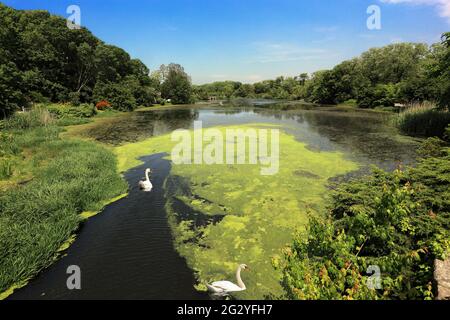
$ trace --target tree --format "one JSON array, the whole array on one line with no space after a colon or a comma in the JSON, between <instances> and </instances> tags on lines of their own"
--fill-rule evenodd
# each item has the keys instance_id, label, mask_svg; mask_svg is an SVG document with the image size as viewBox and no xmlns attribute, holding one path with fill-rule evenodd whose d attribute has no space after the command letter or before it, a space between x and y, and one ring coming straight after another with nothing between
<instances>
[{"instance_id":1,"label":"tree","mask_svg":"<svg viewBox=\"0 0 450 320\"><path fill-rule=\"evenodd\" d=\"M169 70L161 87L161 93L163 98L167 99L171 99L173 103L178 104L186 104L191 102L192 96L192 89L191 82L190 78L181 66L176 64L170 64L167 68Z\"/></svg>"},{"instance_id":2,"label":"tree","mask_svg":"<svg viewBox=\"0 0 450 320\"><path fill-rule=\"evenodd\" d=\"M121 83L105 82L98 81L94 89L94 99L97 101L107 100L111 104L112 108L121 111L131 111L135 109L137 105L136 99L131 88L127 85L130 83L125 82Z\"/></svg>"},{"instance_id":3,"label":"tree","mask_svg":"<svg viewBox=\"0 0 450 320\"><path fill-rule=\"evenodd\" d=\"M440 107L450 110L450 32L442 34L442 44L443 50L440 52L435 70L431 74L432 78L436 78L438 80L436 82L438 90L438 98Z\"/></svg>"},{"instance_id":4,"label":"tree","mask_svg":"<svg viewBox=\"0 0 450 320\"><path fill-rule=\"evenodd\" d=\"M12 62L9 62L5 64L0 64L0 118L8 116L21 107L26 106L26 101L25 96L22 91L23 85L22 73L18 69L16 65Z\"/></svg>"},{"instance_id":5,"label":"tree","mask_svg":"<svg viewBox=\"0 0 450 320\"><path fill-rule=\"evenodd\" d=\"M314 73L311 80L308 84L307 89L307 100L315 103L326 104L336 104L336 80L332 71L330 70L326 70L324 71L319 71Z\"/></svg>"},{"instance_id":6,"label":"tree","mask_svg":"<svg viewBox=\"0 0 450 320\"><path fill-rule=\"evenodd\" d=\"M309 77L308 73L301 73L296 79L299 81L302 86L304 86L306 82L309 78Z\"/></svg>"},{"instance_id":7,"label":"tree","mask_svg":"<svg viewBox=\"0 0 450 320\"><path fill-rule=\"evenodd\" d=\"M139 60L130 58L129 54L120 48L105 44L85 28L73 31L66 27L66 19L51 15L46 11L39 10L27 11L19 11L0 4L0 74L1 99L0 104L0 118L10 114L15 110L32 102L50 101L55 102L72 102L73 104L98 102L93 95L94 89L97 96L102 96L105 90L114 96L123 98L121 103L117 101L120 109L127 110L133 109L136 103L147 105L153 103L159 91L159 83L150 78L148 68Z\"/></svg>"}]
</instances>

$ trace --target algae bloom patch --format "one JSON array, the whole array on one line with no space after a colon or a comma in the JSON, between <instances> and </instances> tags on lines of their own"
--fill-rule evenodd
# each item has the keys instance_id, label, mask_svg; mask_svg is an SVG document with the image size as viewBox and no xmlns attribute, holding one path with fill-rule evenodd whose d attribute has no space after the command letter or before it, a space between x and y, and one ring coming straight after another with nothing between
<instances>
[{"instance_id":1,"label":"algae bloom patch","mask_svg":"<svg viewBox=\"0 0 450 320\"><path fill-rule=\"evenodd\" d=\"M280 129L279 136L279 169L276 175L261 175L261 167L247 162L243 164L196 164L194 160L189 164L173 164L170 175L165 184L167 202L166 206L176 249L187 261L190 267L194 270L199 281L198 289L204 289L206 283L220 279L233 279L237 264L248 263L252 271L245 274L246 291L239 293L239 298L252 299L281 294L280 275L272 266L272 260L280 256L281 250L290 242L295 231L304 229L307 223L309 214L314 215L324 212L327 192L326 186L329 179L338 175L345 174L358 168L356 164L346 159L342 153L313 151L290 135ZM144 155L166 152L169 159L173 149L179 141L173 142L170 134L115 148L122 171L140 164L137 158ZM226 137L226 129L250 129L275 128L269 124L249 124L239 126L213 127ZM255 138L259 144L260 135ZM194 129L190 133L193 138Z\"/></svg>"},{"instance_id":2,"label":"algae bloom patch","mask_svg":"<svg viewBox=\"0 0 450 320\"><path fill-rule=\"evenodd\" d=\"M276 175L279 171L279 129L255 128L229 128L225 129L225 134L219 129L215 128L203 129L201 121L194 121L194 131L180 129L173 132L171 136L171 140L177 143L171 151L171 159L174 165L188 165L192 164L201 165L220 165L224 164L231 165L241 165L248 164L261 166L260 171L261 175Z\"/></svg>"}]
</instances>

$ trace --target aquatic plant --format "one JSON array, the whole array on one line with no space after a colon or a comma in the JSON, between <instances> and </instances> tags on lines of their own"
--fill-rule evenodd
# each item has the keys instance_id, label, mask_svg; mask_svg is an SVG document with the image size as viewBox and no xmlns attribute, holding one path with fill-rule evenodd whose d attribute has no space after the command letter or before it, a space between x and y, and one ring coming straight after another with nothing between
<instances>
[{"instance_id":1,"label":"aquatic plant","mask_svg":"<svg viewBox=\"0 0 450 320\"><path fill-rule=\"evenodd\" d=\"M169 220L174 234L176 248L196 273L200 283L197 289L206 289L205 283L218 279L233 278L237 264L246 262L253 270L246 275L247 291L240 293L238 298L263 298L271 294L278 294L282 292L279 282L282 274L272 268L271 259L281 254L280 250L291 241L295 230L305 228L308 221L308 215L315 215L323 211L327 192L326 184L329 178L357 169L357 165L345 159L341 153L327 152L315 152L308 149L306 145L297 141L291 136L281 132L280 137L280 169L278 174L273 176L261 176L259 165L173 165L170 177L165 186L167 192ZM170 135L156 137L140 142L117 147L115 151L118 156L120 170L125 170L139 164L138 156L145 154L170 152L175 143L171 141ZM243 126L215 128L224 131L228 128L265 128L266 124L252 124ZM183 213L174 203L184 203Z\"/></svg>"}]
</instances>

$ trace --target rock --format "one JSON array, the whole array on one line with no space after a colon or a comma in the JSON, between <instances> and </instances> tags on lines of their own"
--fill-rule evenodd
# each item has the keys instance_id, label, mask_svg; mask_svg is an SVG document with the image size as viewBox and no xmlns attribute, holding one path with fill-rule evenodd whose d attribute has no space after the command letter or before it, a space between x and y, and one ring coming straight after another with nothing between
<instances>
[{"instance_id":1,"label":"rock","mask_svg":"<svg viewBox=\"0 0 450 320\"><path fill-rule=\"evenodd\" d=\"M450 257L444 261L440 260L435 260L434 265L434 277L437 287L437 294L436 299L441 300L450 300Z\"/></svg>"}]
</instances>

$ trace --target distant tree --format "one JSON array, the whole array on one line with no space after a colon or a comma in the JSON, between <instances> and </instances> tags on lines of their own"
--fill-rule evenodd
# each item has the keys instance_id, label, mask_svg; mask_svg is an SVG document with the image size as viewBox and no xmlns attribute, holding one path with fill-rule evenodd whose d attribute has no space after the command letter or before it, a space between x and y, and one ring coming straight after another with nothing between
<instances>
[{"instance_id":1,"label":"distant tree","mask_svg":"<svg viewBox=\"0 0 450 320\"><path fill-rule=\"evenodd\" d=\"M309 77L308 73L301 73L297 78L297 79L303 87L304 84L305 86L305 84Z\"/></svg>"},{"instance_id":2,"label":"distant tree","mask_svg":"<svg viewBox=\"0 0 450 320\"><path fill-rule=\"evenodd\" d=\"M178 104L186 104L191 102L192 98L192 92L191 79L180 65L175 64L171 64L167 67L168 71L164 81L161 87L161 93L163 98L167 99L171 99L173 103Z\"/></svg>"},{"instance_id":3,"label":"distant tree","mask_svg":"<svg viewBox=\"0 0 450 320\"><path fill-rule=\"evenodd\" d=\"M237 88L233 94L236 97L249 98L254 96L254 89L253 85L249 84L242 84L238 89Z\"/></svg>"},{"instance_id":4,"label":"distant tree","mask_svg":"<svg viewBox=\"0 0 450 320\"><path fill-rule=\"evenodd\" d=\"M336 80L332 71L330 70L326 70L324 71L319 71L314 73L311 80L306 88L307 92L307 100L311 102L323 104L336 104Z\"/></svg>"}]
</instances>

